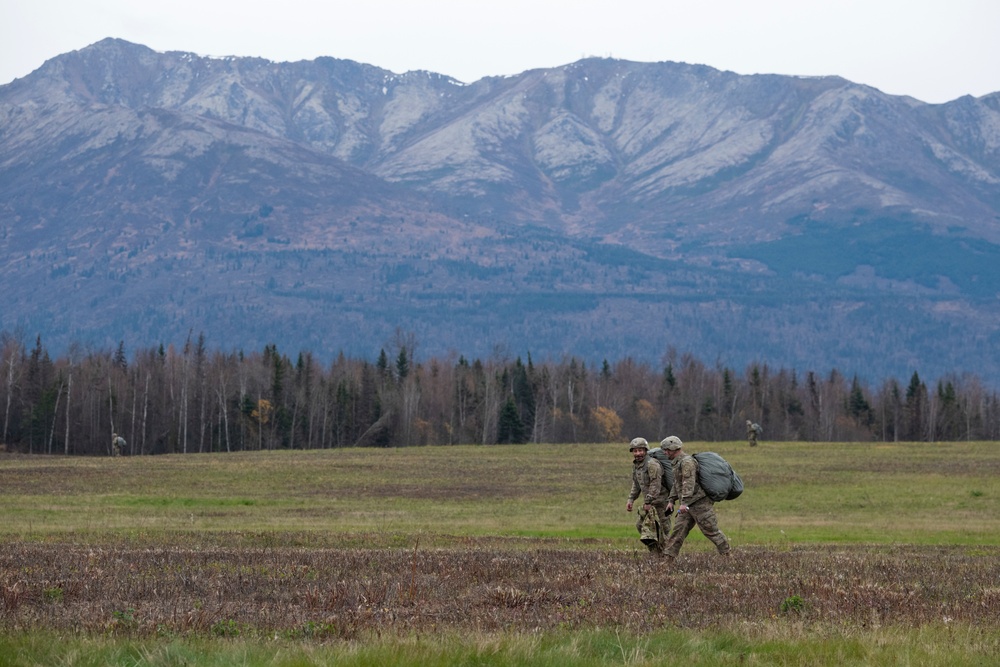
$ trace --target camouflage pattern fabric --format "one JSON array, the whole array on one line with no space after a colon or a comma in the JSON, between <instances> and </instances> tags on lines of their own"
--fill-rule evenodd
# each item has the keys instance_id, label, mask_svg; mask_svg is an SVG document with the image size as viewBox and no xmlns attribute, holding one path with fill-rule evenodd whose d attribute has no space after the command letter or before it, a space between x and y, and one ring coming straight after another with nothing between
<instances>
[{"instance_id":1,"label":"camouflage pattern fabric","mask_svg":"<svg viewBox=\"0 0 1000 667\"><path fill-rule=\"evenodd\" d=\"M636 528L640 535L640 540L653 552L660 553L664 551L671 526L669 513L667 513L665 504L652 504L650 513L641 508L637 514Z\"/></svg>"},{"instance_id":2,"label":"camouflage pattern fabric","mask_svg":"<svg viewBox=\"0 0 1000 667\"><path fill-rule=\"evenodd\" d=\"M713 502L705 495L703 498L692 505L688 505L688 510L684 512L678 512L672 530L664 547L664 554L671 557L677 556L688 534L693 526L697 525L701 531L716 547L720 554L729 554L731 547L728 539L719 528Z\"/></svg>"},{"instance_id":3,"label":"camouflage pattern fabric","mask_svg":"<svg viewBox=\"0 0 1000 667\"><path fill-rule=\"evenodd\" d=\"M713 502L697 482L698 463L692 455L686 455L674 460L674 485L669 497L670 501L674 503L674 508L678 510L680 505L685 505L689 509L685 512L677 512L673 527L664 547L665 556L676 557L693 525L697 525L706 538L713 542L721 554L727 554L730 550L729 540L719 529Z\"/></svg>"},{"instance_id":4,"label":"camouflage pattern fabric","mask_svg":"<svg viewBox=\"0 0 1000 667\"><path fill-rule=\"evenodd\" d=\"M632 486L628 499L631 503L642 495L645 504L655 504L659 503L665 505L667 501L667 492L662 483L662 470L659 461L647 455L641 462L633 461Z\"/></svg>"},{"instance_id":5,"label":"camouflage pattern fabric","mask_svg":"<svg viewBox=\"0 0 1000 667\"><path fill-rule=\"evenodd\" d=\"M675 507L680 504L691 505L706 497L704 489L697 483L698 463L692 455L686 455L674 460L673 465L674 485L667 499L674 502Z\"/></svg>"},{"instance_id":6,"label":"camouflage pattern fabric","mask_svg":"<svg viewBox=\"0 0 1000 667\"><path fill-rule=\"evenodd\" d=\"M633 460L632 485L628 500L633 502L642 495L642 505L650 504L655 512L655 520L646 521L648 513L641 508L637 514L636 527L641 539L651 551L658 553L662 552L670 527L670 515L666 510L667 492L662 483L662 471L660 462L647 455L641 462ZM651 530L647 523L653 526ZM655 535L654 539L648 536Z\"/></svg>"}]
</instances>

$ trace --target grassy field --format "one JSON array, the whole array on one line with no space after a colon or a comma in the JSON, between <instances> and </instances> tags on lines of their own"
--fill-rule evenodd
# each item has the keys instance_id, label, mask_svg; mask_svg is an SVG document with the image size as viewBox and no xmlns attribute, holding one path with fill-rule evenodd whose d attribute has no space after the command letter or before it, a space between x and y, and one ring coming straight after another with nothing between
<instances>
[{"instance_id":1,"label":"grassy field","mask_svg":"<svg viewBox=\"0 0 1000 667\"><path fill-rule=\"evenodd\" d=\"M171 665L176 664L581 664L661 664L667 656L691 664L732 665L975 665L1000 663L1000 443L769 443L752 449L741 443L688 444L689 451L716 450L733 463L747 486L742 498L717 505L721 526L735 546L735 557L724 562L696 530L671 568L646 556L624 507L629 485L630 457L625 444L340 450L89 459L0 455L0 665L81 664Z\"/></svg>"}]
</instances>

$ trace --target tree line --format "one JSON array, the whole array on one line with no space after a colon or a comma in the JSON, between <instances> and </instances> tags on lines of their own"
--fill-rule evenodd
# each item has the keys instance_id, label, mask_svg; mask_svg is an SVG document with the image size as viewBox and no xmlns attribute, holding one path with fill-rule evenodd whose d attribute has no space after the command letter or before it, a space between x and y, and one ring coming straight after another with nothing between
<instances>
[{"instance_id":1,"label":"tree line","mask_svg":"<svg viewBox=\"0 0 1000 667\"><path fill-rule=\"evenodd\" d=\"M629 358L592 365L572 356L542 363L497 351L488 359L472 359L456 354L419 360L415 336L399 333L375 361L340 356L323 365L308 351L289 357L272 344L252 353L208 350L203 335L188 338L180 348L171 345L139 350L129 360L124 346L95 352L73 345L64 355L52 359L38 337L30 349L18 335L0 333L2 448L32 454L109 455L113 432L127 439L126 454L195 453L288 448L379 447L461 444L624 442L638 435L655 442L672 433L685 440L716 441L744 438L746 419L763 425L763 440L842 441L939 441L1000 439L1000 396L971 375L942 378L928 387L915 370L908 380L887 379L874 387L834 370L822 374L775 368L755 362L739 370L669 350L658 367Z\"/></svg>"}]
</instances>

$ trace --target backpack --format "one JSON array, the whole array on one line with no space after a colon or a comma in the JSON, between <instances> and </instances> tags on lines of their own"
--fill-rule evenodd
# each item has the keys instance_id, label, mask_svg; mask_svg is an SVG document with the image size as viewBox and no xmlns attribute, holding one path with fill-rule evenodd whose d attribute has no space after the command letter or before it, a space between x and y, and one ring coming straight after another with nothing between
<instances>
[{"instance_id":1,"label":"backpack","mask_svg":"<svg viewBox=\"0 0 1000 667\"><path fill-rule=\"evenodd\" d=\"M659 446L648 451L647 455L655 459L660 463L662 471L662 477L661 481L664 489L668 492L673 488L673 465L667 455Z\"/></svg>"},{"instance_id":2,"label":"backpack","mask_svg":"<svg viewBox=\"0 0 1000 667\"><path fill-rule=\"evenodd\" d=\"M713 501L732 500L740 496L744 489L743 482L733 468L723 457L713 452L700 452L692 455L698 463L698 483Z\"/></svg>"},{"instance_id":3,"label":"backpack","mask_svg":"<svg viewBox=\"0 0 1000 667\"><path fill-rule=\"evenodd\" d=\"M761 426L757 423L753 423L751 427L752 429L758 436L762 435L763 431Z\"/></svg>"}]
</instances>

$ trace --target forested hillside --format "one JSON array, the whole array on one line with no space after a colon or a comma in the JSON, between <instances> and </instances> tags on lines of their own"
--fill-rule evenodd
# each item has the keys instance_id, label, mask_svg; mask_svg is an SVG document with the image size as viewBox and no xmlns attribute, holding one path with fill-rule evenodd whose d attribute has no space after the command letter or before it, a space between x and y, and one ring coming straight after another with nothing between
<instances>
[{"instance_id":1,"label":"forested hillside","mask_svg":"<svg viewBox=\"0 0 1000 667\"><path fill-rule=\"evenodd\" d=\"M85 352L76 346L69 355L52 358L39 339L32 348L5 334L2 349L3 445L7 450L35 454L108 455L113 431L127 439L126 454L192 453L286 448L375 447L478 443L622 442L638 435L657 442L670 433L693 442L742 439L747 418L764 425L763 440L852 441L1000 440L1000 397L971 376L948 378L928 387L915 370L909 379L890 379L873 388L834 369L799 371L752 364L745 368L713 367L694 357L669 352L657 367L626 358L590 365L574 357L542 361L497 355L487 360L460 356L421 358L413 335L398 334L394 345L372 361L341 356L325 367L309 352L291 358L272 345L248 354L210 349L203 336L188 339L182 349L160 347L140 350L130 357L124 349Z\"/></svg>"}]
</instances>

